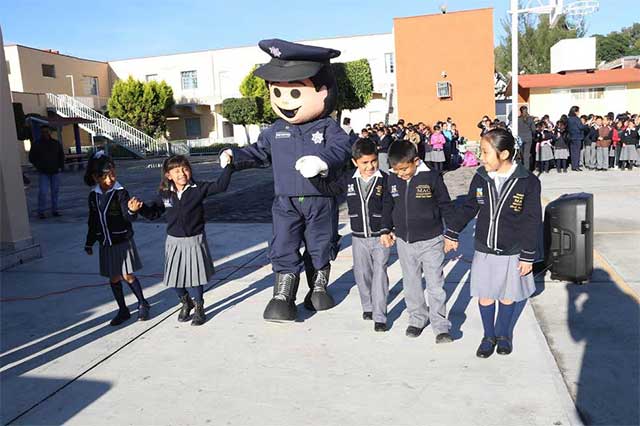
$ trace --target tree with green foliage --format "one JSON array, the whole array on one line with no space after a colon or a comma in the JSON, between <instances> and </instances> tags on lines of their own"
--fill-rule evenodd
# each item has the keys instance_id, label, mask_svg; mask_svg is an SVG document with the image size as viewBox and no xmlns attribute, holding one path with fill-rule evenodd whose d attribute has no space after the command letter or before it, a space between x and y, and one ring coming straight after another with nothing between
<instances>
[{"instance_id":1,"label":"tree with green foliage","mask_svg":"<svg viewBox=\"0 0 640 426\"><path fill-rule=\"evenodd\" d=\"M271 107L269 90L265 80L254 75L253 73L258 66L257 64L242 81L239 89L242 96L250 98L253 97L260 97L263 101L263 113L258 122L253 124L273 123L278 118Z\"/></svg>"},{"instance_id":2,"label":"tree with green foliage","mask_svg":"<svg viewBox=\"0 0 640 426\"><path fill-rule=\"evenodd\" d=\"M114 85L107 106L108 115L112 118L117 118L138 129L146 134L155 138L162 136L166 131L166 117L169 109L174 103L172 88L165 81L159 82L154 81L142 82L134 79L130 76L127 80L118 80Z\"/></svg>"},{"instance_id":3,"label":"tree with green foliage","mask_svg":"<svg viewBox=\"0 0 640 426\"><path fill-rule=\"evenodd\" d=\"M569 29L566 24L565 16L561 16L556 26L550 28L548 15L520 15L519 20L519 51L518 58L519 70L528 74L550 73L550 50L552 46L562 39L575 38L584 36L586 29L583 21L579 23L575 29ZM508 17L500 21L505 34L500 43L494 50L495 64L496 70L506 75L511 71L511 19Z\"/></svg>"},{"instance_id":4,"label":"tree with green foliage","mask_svg":"<svg viewBox=\"0 0 640 426\"><path fill-rule=\"evenodd\" d=\"M228 98L223 100L222 107L222 113L223 117L233 124L243 126L247 137L247 141L250 141L247 125L252 124L260 124L261 120L264 115L264 100L260 97L244 97L242 98Z\"/></svg>"},{"instance_id":5,"label":"tree with green foliage","mask_svg":"<svg viewBox=\"0 0 640 426\"><path fill-rule=\"evenodd\" d=\"M370 66L367 59L362 59L343 63L333 63L332 66L336 78L338 94L336 110L337 110L337 120L340 122L342 111L364 108L372 98L373 94L373 81Z\"/></svg>"},{"instance_id":6,"label":"tree with green foliage","mask_svg":"<svg viewBox=\"0 0 640 426\"><path fill-rule=\"evenodd\" d=\"M619 31L613 31L606 35L596 34L596 55L598 62L604 61L608 62L625 56L640 55L640 23L636 23L629 27L623 28Z\"/></svg>"}]
</instances>

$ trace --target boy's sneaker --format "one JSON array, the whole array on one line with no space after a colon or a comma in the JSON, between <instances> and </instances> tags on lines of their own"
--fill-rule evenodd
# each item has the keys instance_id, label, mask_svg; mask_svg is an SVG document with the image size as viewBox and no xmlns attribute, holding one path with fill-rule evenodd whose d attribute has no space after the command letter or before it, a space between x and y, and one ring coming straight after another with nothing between
<instances>
[{"instance_id":1,"label":"boy's sneaker","mask_svg":"<svg viewBox=\"0 0 640 426\"><path fill-rule=\"evenodd\" d=\"M450 343L453 342L453 339L451 335L447 332L443 333L441 333L436 336L435 340L436 344L446 343Z\"/></svg>"},{"instance_id":2,"label":"boy's sneaker","mask_svg":"<svg viewBox=\"0 0 640 426\"><path fill-rule=\"evenodd\" d=\"M374 331L379 332L385 332L387 331L387 327L386 323L379 322L375 322L374 327Z\"/></svg>"},{"instance_id":3,"label":"boy's sneaker","mask_svg":"<svg viewBox=\"0 0 640 426\"><path fill-rule=\"evenodd\" d=\"M372 314L372 312L370 312L366 311L368 312L363 312L362 316L363 320L371 320L373 319Z\"/></svg>"},{"instance_id":4,"label":"boy's sneaker","mask_svg":"<svg viewBox=\"0 0 640 426\"><path fill-rule=\"evenodd\" d=\"M405 333L407 337L414 338L416 338L420 336L423 330L423 328L421 328L413 326L408 326Z\"/></svg>"}]
</instances>

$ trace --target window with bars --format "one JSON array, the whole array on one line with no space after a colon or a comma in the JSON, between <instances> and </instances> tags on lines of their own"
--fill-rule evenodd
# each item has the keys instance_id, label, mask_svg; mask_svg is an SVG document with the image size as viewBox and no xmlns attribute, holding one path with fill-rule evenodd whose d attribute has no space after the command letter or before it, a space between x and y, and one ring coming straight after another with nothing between
<instances>
[{"instance_id":1,"label":"window with bars","mask_svg":"<svg viewBox=\"0 0 640 426\"><path fill-rule=\"evenodd\" d=\"M197 75L197 71L193 70L189 71L181 71L181 87L183 90L194 89L198 88Z\"/></svg>"},{"instance_id":2,"label":"window with bars","mask_svg":"<svg viewBox=\"0 0 640 426\"><path fill-rule=\"evenodd\" d=\"M385 73L393 73L395 72L395 68L394 59L393 53L385 53Z\"/></svg>"},{"instance_id":3,"label":"window with bars","mask_svg":"<svg viewBox=\"0 0 640 426\"><path fill-rule=\"evenodd\" d=\"M440 98L450 98L451 96L451 86L450 82L444 81L440 81L438 82L437 83L437 97Z\"/></svg>"},{"instance_id":4,"label":"window with bars","mask_svg":"<svg viewBox=\"0 0 640 426\"><path fill-rule=\"evenodd\" d=\"M571 96L573 100L599 99L603 99L605 94L605 87L597 87L595 88L589 88L571 89Z\"/></svg>"},{"instance_id":5,"label":"window with bars","mask_svg":"<svg viewBox=\"0 0 640 426\"><path fill-rule=\"evenodd\" d=\"M42 75L45 77L55 78L56 76L55 69L55 65L49 64L42 64Z\"/></svg>"}]
</instances>

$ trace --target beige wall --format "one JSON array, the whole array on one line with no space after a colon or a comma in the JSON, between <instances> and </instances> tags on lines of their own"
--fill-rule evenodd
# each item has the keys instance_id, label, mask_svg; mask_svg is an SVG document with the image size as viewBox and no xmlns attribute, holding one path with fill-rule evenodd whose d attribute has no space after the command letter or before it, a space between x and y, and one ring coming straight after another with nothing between
<instances>
[{"instance_id":1,"label":"beige wall","mask_svg":"<svg viewBox=\"0 0 640 426\"><path fill-rule=\"evenodd\" d=\"M47 117L46 95L42 94L33 93L11 92L13 103L21 103L25 114L35 113ZM72 125L65 125L62 130L62 144L67 154L72 147L72 152L75 153L75 139ZM91 135L80 128L81 145L86 146L91 145ZM20 144L19 152L22 160L22 164L28 164L27 151L24 146L29 146L29 141L24 144ZM53 133L53 138L59 139L54 128Z\"/></svg>"},{"instance_id":2,"label":"beige wall","mask_svg":"<svg viewBox=\"0 0 640 426\"><path fill-rule=\"evenodd\" d=\"M18 47L16 44L11 46L4 46L5 59L9 64L10 69L10 73L8 74L9 84L12 91L23 91L20 62L19 58Z\"/></svg>"},{"instance_id":3,"label":"beige wall","mask_svg":"<svg viewBox=\"0 0 640 426\"><path fill-rule=\"evenodd\" d=\"M111 89L108 74L108 64L103 62L81 59L65 55L52 53L19 45L17 46L6 46L4 51L11 54L10 64L12 73L11 80L11 87L13 91L17 91L37 93L51 93L72 95L71 80L65 75L73 75L75 93L77 97L89 96L85 76L94 76L98 78L98 96L103 99L96 103L96 109L105 104ZM42 64L50 64L55 66L55 78L42 76ZM20 75L13 75L19 73L14 68L20 71ZM14 67L14 62L18 64Z\"/></svg>"},{"instance_id":4,"label":"beige wall","mask_svg":"<svg viewBox=\"0 0 640 426\"><path fill-rule=\"evenodd\" d=\"M31 243L31 232L28 217L25 193L23 187L18 150L18 142L15 127L13 110L11 106L10 87L8 81L4 50L0 54L0 243L2 248L19 249ZM2 44L2 34L0 30L0 44Z\"/></svg>"},{"instance_id":5,"label":"beige wall","mask_svg":"<svg viewBox=\"0 0 640 426\"><path fill-rule=\"evenodd\" d=\"M640 114L640 81L635 83L631 83L627 84L627 96L628 110L632 113L636 113Z\"/></svg>"},{"instance_id":6,"label":"beige wall","mask_svg":"<svg viewBox=\"0 0 640 426\"><path fill-rule=\"evenodd\" d=\"M577 89L582 87L549 89L551 88L534 88L530 89L529 103L529 110L531 115L539 117L545 114L549 114L552 120L558 120L562 114L567 114L571 105L578 105L582 114L595 114L604 115L611 111L617 114L621 112L628 111L632 113L640 113L640 83L628 83L624 84L611 86L597 86L600 87L605 87L604 99L574 99L570 93L570 89Z\"/></svg>"},{"instance_id":7,"label":"beige wall","mask_svg":"<svg viewBox=\"0 0 640 426\"><path fill-rule=\"evenodd\" d=\"M197 108L205 113L199 114L182 113L167 120L167 134L168 140L178 140L187 139L186 130L186 123L185 119L190 118L200 118L201 134L196 137L191 135L190 139L203 138L208 138L215 139L216 134L216 130L215 126L216 122L216 118L209 108L202 106L202 107Z\"/></svg>"}]
</instances>

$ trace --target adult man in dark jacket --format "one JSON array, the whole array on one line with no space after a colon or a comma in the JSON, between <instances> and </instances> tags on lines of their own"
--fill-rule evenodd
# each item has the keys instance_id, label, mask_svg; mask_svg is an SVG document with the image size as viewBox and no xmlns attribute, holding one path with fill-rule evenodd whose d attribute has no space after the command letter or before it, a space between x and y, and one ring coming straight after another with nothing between
<instances>
[{"instance_id":1,"label":"adult man in dark jacket","mask_svg":"<svg viewBox=\"0 0 640 426\"><path fill-rule=\"evenodd\" d=\"M47 125L40 127L40 138L33 144L29 153L29 160L37 170L39 175L38 214L40 219L44 219L46 206L47 188L49 188L51 195L51 207L53 216L61 216L58 211L59 175L64 166L64 153L61 144L50 136L50 129Z\"/></svg>"},{"instance_id":2,"label":"adult man in dark jacket","mask_svg":"<svg viewBox=\"0 0 640 426\"><path fill-rule=\"evenodd\" d=\"M518 135L522 142L523 163L527 170L532 170L533 166L531 163L533 147L533 135L535 132L535 125L533 119L528 113L528 109L525 105L520 108L520 114L518 118Z\"/></svg>"},{"instance_id":3,"label":"adult man in dark jacket","mask_svg":"<svg viewBox=\"0 0 640 426\"><path fill-rule=\"evenodd\" d=\"M572 171L583 171L580 168L580 153L585 132L588 131L588 127L584 124L582 122L579 116L580 111L578 106L572 106L569 113L567 124L567 133L570 140L570 152Z\"/></svg>"}]
</instances>

